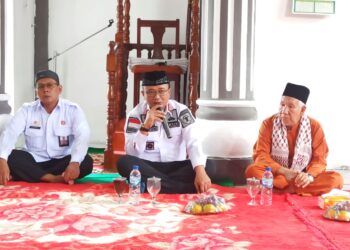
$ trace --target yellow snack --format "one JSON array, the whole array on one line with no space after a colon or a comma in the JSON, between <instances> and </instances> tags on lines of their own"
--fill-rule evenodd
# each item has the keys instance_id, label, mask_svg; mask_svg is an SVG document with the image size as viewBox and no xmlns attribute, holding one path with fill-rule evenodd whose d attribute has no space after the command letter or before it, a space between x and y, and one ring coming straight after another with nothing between
<instances>
[{"instance_id":1,"label":"yellow snack","mask_svg":"<svg viewBox=\"0 0 350 250\"><path fill-rule=\"evenodd\" d=\"M200 204L196 204L192 207L191 212L191 213L196 214L202 213L202 209L203 210L201 205Z\"/></svg>"},{"instance_id":2,"label":"yellow snack","mask_svg":"<svg viewBox=\"0 0 350 250\"><path fill-rule=\"evenodd\" d=\"M215 213L216 211L216 207L212 204L207 204L203 206L203 212L206 213Z\"/></svg>"},{"instance_id":3,"label":"yellow snack","mask_svg":"<svg viewBox=\"0 0 350 250\"><path fill-rule=\"evenodd\" d=\"M197 215L212 214L220 213L228 210L228 207L227 207L224 199L213 194L209 194L211 195L201 195L196 199L188 202L184 209L185 212L188 213Z\"/></svg>"}]
</instances>

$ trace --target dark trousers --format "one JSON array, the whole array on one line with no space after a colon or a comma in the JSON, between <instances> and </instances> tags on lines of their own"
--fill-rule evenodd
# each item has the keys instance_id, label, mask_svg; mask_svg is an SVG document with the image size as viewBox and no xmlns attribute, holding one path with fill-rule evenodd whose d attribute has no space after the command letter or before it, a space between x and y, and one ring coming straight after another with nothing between
<instances>
[{"instance_id":1,"label":"dark trousers","mask_svg":"<svg viewBox=\"0 0 350 250\"><path fill-rule=\"evenodd\" d=\"M137 157L129 155L125 155L120 157L117 163L117 167L120 174L124 177L129 178L130 173L132 169L133 165L138 165L141 173L141 181L147 185L147 178L155 176L161 178L161 193L197 193L196 189L194 185L195 173L190 160L179 161L169 162L154 162L146 160L141 159Z\"/></svg>"},{"instance_id":2,"label":"dark trousers","mask_svg":"<svg viewBox=\"0 0 350 250\"><path fill-rule=\"evenodd\" d=\"M59 159L52 159L48 161L42 162L36 162L33 156L29 153L25 151L19 150L13 150L8 158L8 163L13 180L17 181L36 182L40 182L41 177L46 174L61 175L65 170L69 164L72 156L68 155ZM80 165L80 174L78 178L81 178L91 173L93 166L93 162L92 158L87 154L84 159Z\"/></svg>"}]
</instances>

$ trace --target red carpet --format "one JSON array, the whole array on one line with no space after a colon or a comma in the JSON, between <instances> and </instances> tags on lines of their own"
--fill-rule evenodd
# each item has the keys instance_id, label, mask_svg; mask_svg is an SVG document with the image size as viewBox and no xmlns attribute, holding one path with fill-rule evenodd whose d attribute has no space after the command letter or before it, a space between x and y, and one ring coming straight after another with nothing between
<instances>
[{"instance_id":1,"label":"red carpet","mask_svg":"<svg viewBox=\"0 0 350 250\"><path fill-rule=\"evenodd\" d=\"M227 188L215 186L218 195L225 197L230 210L222 214L212 215L189 215L182 212L183 207L194 195L167 195L161 194L156 198L160 203L154 208L150 203L149 194L143 194L143 198L140 206L135 207L125 204L118 205L112 184L77 184L72 186L61 184L28 184L20 182L12 182L7 186L0 186L0 249L21 249L25 250L40 249L99 249L103 250L116 249L275 249L350 249L350 228L348 223L325 220L322 216L322 211L317 206L317 197L300 197L293 195L274 194L272 207L250 207L246 205L249 199L244 188Z\"/></svg>"}]
</instances>

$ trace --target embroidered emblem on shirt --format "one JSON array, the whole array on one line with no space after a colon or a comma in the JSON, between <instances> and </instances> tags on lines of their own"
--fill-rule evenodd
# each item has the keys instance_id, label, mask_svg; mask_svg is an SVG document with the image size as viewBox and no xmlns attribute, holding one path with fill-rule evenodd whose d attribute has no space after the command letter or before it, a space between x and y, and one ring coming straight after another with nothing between
<instances>
[{"instance_id":1,"label":"embroidered emblem on shirt","mask_svg":"<svg viewBox=\"0 0 350 250\"><path fill-rule=\"evenodd\" d=\"M184 128L194 123L195 121L190 111L188 110L190 109L186 109L182 111L181 110L179 117L179 119L183 128Z\"/></svg>"},{"instance_id":2,"label":"embroidered emblem on shirt","mask_svg":"<svg viewBox=\"0 0 350 250\"><path fill-rule=\"evenodd\" d=\"M69 146L69 137L67 136L59 136L58 139L59 147L62 147Z\"/></svg>"},{"instance_id":3,"label":"embroidered emblem on shirt","mask_svg":"<svg viewBox=\"0 0 350 250\"><path fill-rule=\"evenodd\" d=\"M126 133L135 133L140 129L141 125L141 121L137 118L133 117L129 117L126 130Z\"/></svg>"},{"instance_id":4,"label":"embroidered emblem on shirt","mask_svg":"<svg viewBox=\"0 0 350 250\"><path fill-rule=\"evenodd\" d=\"M169 128L180 127L180 122L178 120L177 110L173 109L175 110L171 110L170 113L167 113L167 119Z\"/></svg>"},{"instance_id":5,"label":"embroidered emblem on shirt","mask_svg":"<svg viewBox=\"0 0 350 250\"><path fill-rule=\"evenodd\" d=\"M147 141L146 144L146 150L154 150L154 141Z\"/></svg>"}]
</instances>

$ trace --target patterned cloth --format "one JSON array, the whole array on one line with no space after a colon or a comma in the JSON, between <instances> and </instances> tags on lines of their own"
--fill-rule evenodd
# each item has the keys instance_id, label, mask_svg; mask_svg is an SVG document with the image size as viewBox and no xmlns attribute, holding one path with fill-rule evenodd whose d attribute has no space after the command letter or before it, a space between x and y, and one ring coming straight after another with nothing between
<instances>
[{"instance_id":1,"label":"patterned cloth","mask_svg":"<svg viewBox=\"0 0 350 250\"><path fill-rule=\"evenodd\" d=\"M259 250L302 249L313 250L350 249L350 227L324 218L319 215L323 212L317 205L317 197L304 197L274 193L272 206L267 210L260 207L248 207L247 203L250 199L245 188L230 188L213 185L210 192L224 198L229 210L221 214L193 215L182 212L184 207L190 201L198 198L198 194L157 194L157 205L152 205L150 195L146 193L141 195L141 203L137 206L132 206L126 203L119 203L112 183L98 184L87 183L76 185L37 183L10 182L5 186L0 186L0 250L6 250L115 250L122 249L165 250L192 250L205 249L209 250L228 249L242 250L249 249ZM256 228L261 229L258 234Z\"/></svg>"},{"instance_id":2,"label":"patterned cloth","mask_svg":"<svg viewBox=\"0 0 350 250\"><path fill-rule=\"evenodd\" d=\"M283 166L287 168L301 172L309 163L311 159L312 155L312 146L311 128L310 121L305 113L301 118L300 122L300 126L296 142L294 153L293 161L290 167L288 161L289 152L287 136L287 127L283 124L279 115L276 115L273 123L272 142L272 150L271 154L272 158Z\"/></svg>"}]
</instances>

